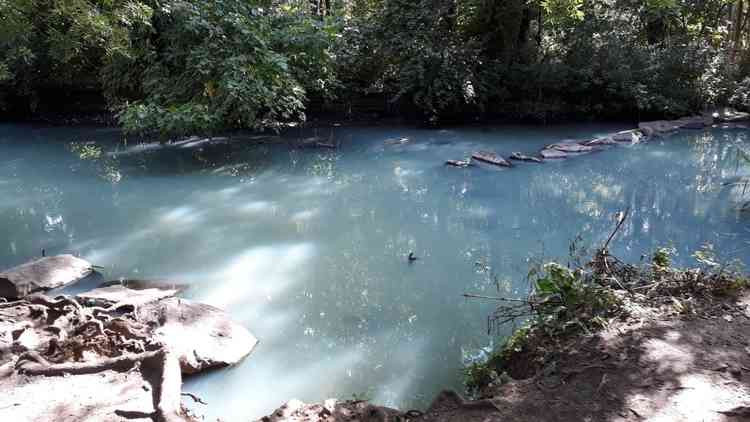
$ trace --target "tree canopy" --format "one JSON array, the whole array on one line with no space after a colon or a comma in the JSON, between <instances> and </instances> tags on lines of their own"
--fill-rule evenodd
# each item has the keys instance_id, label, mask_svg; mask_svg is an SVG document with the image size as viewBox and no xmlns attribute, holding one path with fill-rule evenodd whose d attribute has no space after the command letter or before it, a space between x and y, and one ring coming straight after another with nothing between
<instances>
[{"instance_id":1,"label":"tree canopy","mask_svg":"<svg viewBox=\"0 0 750 422\"><path fill-rule=\"evenodd\" d=\"M384 98L384 110L408 113L427 119L484 114L543 120L572 116L599 117L686 114L714 105L750 106L750 2L742 0L69 0L0 0L0 105L2 109L32 113L44 107L45 92L98 92L126 130L178 134L234 128L267 128L304 120L306 111L330 105L346 111L364 97Z\"/></svg>"}]
</instances>

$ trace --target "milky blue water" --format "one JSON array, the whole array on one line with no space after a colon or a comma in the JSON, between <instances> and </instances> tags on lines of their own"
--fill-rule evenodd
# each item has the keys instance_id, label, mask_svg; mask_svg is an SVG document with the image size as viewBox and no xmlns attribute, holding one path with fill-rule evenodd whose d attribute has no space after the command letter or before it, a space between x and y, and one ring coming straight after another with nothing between
<instances>
[{"instance_id":1,"label":"milky blue water","mask_svg":"<svg viewBox=\"0 0 750 422\"><path fill-rule=\"evenodd\" d=\"M571 240L580 235L584 244L600 245L614 226L613 214L629 207L632 213L610 249L623 258L636 261L660 245L675 247L678 263L690 263L692 252L708 241L725 257L750 262L749 217L739 210L746 195L739 186L721 186L749 173L750 166L738 158L739 149L750 150L747 130L691 131L663 139L546 164L519 164L514 169L448 168L442 161L463 158L476 149L533 153L546 144L566 138L583 138L627 128L619 125L602 126L506 127L419 130L408 127L363 127L292 131L284 136L295 139L316 134L341 145L337 150L298 149L278 140L255 146L246 139L222 145L195 143L166 148L126 144L117 130L88 127L58 128L0 124L0 267L14 266L40 254L77 253L103 267L106 278L164 278L193 285L187 296L225 308L261 340L255 352L239 366L188 379L184 388L203 397L210 405L198 412L232 421L262 416L290 398L312 401L333 397L367 397L381 404L404 408L423 407L440 388L461 388L463 360L497 341L485 331L491 304L464 299L462 293L524 295L529 257L566 258ZM385 139L411 138L405 145L385 145ZM410 265L405 257L411 250L421 259Z\"/></svg>"}]
</instances>

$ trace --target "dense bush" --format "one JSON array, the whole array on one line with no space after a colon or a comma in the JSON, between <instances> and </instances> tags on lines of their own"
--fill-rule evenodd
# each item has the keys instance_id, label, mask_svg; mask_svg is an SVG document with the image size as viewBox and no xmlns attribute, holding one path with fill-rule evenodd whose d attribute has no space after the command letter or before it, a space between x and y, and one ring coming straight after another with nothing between
<instances>
[{"instance_id":1,"label":"dense bush","mask_svg":"<svg viewBox=\"0 0 750 422\"><path fill-rule=\"evenodd\" d=\"M393 111L415 110L430 119L480 113L500 113L542 119L570 116L594 118L605 116L682 115L714 105L750 106L749 3L735 0L336 0L0 0L0 108L34 112L44 103L44 93L91 91L101 93L126 129L171 134L236 128L264 128L304 120L308 100L315 98L317 107L333 99L346 104L371 94L385 98Z\"/></svg>"}]
</instances>

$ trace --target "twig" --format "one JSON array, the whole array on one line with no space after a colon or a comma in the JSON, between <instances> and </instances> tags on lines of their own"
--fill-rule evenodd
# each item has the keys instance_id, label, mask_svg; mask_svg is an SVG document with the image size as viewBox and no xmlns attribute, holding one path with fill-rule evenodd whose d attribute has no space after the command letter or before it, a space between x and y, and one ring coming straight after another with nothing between
<instances>
[{"instance_id":1,"label":"twig","mask_svg":"<svg viewBox=\"0 0 750 422\"><path fill-rule=\"evenodd\" d=\"M619 230L624 223L628 216L630 211L630 207L628 207L620 219L615 228L610 235L602 248L602 251L606 251L608 247L609 244L615 235Z\"/></svg>"},{"instance_id":2,"label":"twig","mask_svg":"<svg viewBox=\"0 0 750 422\"><path fill-rule=\"evenodd\" d=\"M506 298L500 297L487 296L472 294L465 293L463 296L469 298L473 298L493 300L500 301L515 302L520 303L527 304L531 303L527 300L517 299Z\"/></svg>"},{"instance_id":3,"label":"twig","mask_svg":"<svg viewBox=\"0 0 750 422\"><path fill-rule=\"evenodd\" d=\"M196 402L205 405L209 404L196 395L188 392L181 392L181 395L184 396L190 397L192 399Z\"/></svg>"}]
</instances>

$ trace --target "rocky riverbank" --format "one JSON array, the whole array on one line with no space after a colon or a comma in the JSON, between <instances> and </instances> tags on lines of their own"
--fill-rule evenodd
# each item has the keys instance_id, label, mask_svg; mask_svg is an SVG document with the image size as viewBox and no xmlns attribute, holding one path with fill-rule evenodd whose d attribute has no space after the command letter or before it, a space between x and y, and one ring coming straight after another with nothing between
<instances>
[{"instance_id":1,"label":"rocky riverbank","mask_svg":"<svg viewBox=\"0 0 750 422\"><path fill-rule=\"evenodd\" d=\"M72 284L88 276L95 268L84 260L68 255L43 258L0 273L0 380L0 421L116 421L129 420L183 422L198 420L183 407L183 396L201 402L200 398L182 391L182 375L197 373L208 369L236 364L249 354L257 343L257 339L220 309L177 297L182 287L174 284L139 282L111 282L75 296L44 294L48 290Z\"/></svg>"}]
</instances>

